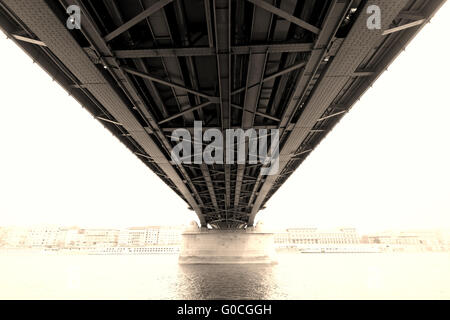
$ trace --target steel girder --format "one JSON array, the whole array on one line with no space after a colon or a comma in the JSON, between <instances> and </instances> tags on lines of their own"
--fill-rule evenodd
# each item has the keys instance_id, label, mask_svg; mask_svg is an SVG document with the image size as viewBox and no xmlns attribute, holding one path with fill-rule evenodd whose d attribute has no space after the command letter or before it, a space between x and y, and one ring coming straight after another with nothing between
<instances>
[{"instance_id":1,"label":"steel girder","mask_svg":"<svg viewBox=\"0 0 450 320\"><path fill-rule=\"evenodd\" d=\"M384 14L382 30L368 30L365 23L368 3L364 1L338 0L317 1L271 0L206 0L186 3L182 0L135 0L124 2L109 0L90 1L80 0L62 0L52 3L42 0L0 0L0 26L45 69L175 191L195 210L203 226L209 223L216 228L236 228L253 225L256 214L321 140L386 68L445 1L439 0L374 0L370 4L379 6ZM261 165L177 164L170 160L170 151L174 144L170 139L172 130L182 127L191 131L194 120L203 121L203 129L218 128L223 131L229 128L278 128L280 132L280 171L274 176L260 175ZM82 8L82 29L78 32L65 29L65 8L72 3Z\"/></svg>"}]
</instances>

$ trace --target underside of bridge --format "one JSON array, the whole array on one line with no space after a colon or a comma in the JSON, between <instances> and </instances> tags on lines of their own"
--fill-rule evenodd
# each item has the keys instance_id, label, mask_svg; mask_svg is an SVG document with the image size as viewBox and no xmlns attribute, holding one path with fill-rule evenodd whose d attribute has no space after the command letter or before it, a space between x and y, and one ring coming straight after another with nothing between
<instances>
[{"instance_id":1,"label":"underside of bridge","mask_svg":"<svg viewBox=\"0 0 450 320\"><path fill-rule=\"evenodd\" d=\"M220 229L252 227L257 213L318 144L405 47L445 1L433 0L197 0L0 0L0 27L12 39L187 203L197 214L202 225ZM171 159L171 150L176 143L170 138L174 129L181 128L192 130L195 121L201 121L203 129L216 128L223 131L232 128L280 129L280 168L277 174L264 176L261 172L262 164L178 164ZM66 23L69 17L66 8L76 4L81 10L81 29L68 29ZM377 5L381 13L381 29L368 29L367 22L372 13L367 8ZM300 194L298 199L292 199L293 205L302 199Z\"/></svg>"}]
</instances>

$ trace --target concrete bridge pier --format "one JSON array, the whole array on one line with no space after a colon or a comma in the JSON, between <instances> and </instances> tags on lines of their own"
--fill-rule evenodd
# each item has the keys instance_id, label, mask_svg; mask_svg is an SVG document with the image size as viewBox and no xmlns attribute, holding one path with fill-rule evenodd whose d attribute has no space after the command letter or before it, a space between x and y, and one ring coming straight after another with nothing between
<instances>
[{"instance_id":1,"label":"concrete bridge pier","mask_svg":"<svg viewBox=\"0 0 450 320\"><path fill-rule=\"evenodd\" d=\"M206 229L186 230L182 235L182 245L179 257L179 264L272 264L276 263L276 256L274 244L274 233L259 231L250 227L248 230L228 230Z\"/></svg>"}]
</instances>

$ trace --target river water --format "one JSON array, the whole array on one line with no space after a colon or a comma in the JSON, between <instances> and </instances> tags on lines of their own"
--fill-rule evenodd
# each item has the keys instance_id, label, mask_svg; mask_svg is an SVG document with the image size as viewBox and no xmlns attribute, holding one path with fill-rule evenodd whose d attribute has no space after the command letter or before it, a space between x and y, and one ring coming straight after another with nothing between
<instances>
[{"instance_id":1,"label":"river water","mask_svg":"<svg viewBox=\"0 0 450 320\"><path fill-rule=\"evenodd\" d=\"M278 255L279 261L278 265L178 265L176 255L132 255L126 256L114 255L106 256L94 255L8 254L2 253L0 257L0 299L450 299L450 253L394 253L316 254L282 253Z\"/></svg>"}]
</instances>

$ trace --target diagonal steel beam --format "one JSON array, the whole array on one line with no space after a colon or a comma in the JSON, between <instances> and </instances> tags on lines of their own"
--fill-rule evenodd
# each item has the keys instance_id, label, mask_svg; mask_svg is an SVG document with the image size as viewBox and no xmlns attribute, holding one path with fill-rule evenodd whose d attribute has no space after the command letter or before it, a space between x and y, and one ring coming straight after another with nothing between
<instances>
[{"instance_id":1,"label":"diagonal steel beam","mask_svg":"<svg viewBox=\"0 0 450 320\"><path fill-rule=\"evenodd\" d=\"M369 52L378 46L384 40L380 32L372 32L366 26L366 15L359 15L350 32L337 53L324 72L311 95L307 98L307 102L301 115L293 129L287 136L286 140L280 149L279 172L283 172L292 161L292 156L301 146L310 133L310 129L327 108L331 105L338 94L345 86L351 76L341 77L343 68L355 70L367 56ZM353 1L343 2L336 0L327 14L324 24L331 24L329 28L323 27L316 44L326 48L328 43L332 40L336 29L346 12L345 6ZM258 193L249 221L254 222L256 214L285 179L278 179L279 175L267 176ZM361 12L365 12L368 6L374 4L379 6L384 14L382 22L384 28L390 25L409 0L402 0L392 1L386 0L373 0L362 8ZM300 78L296 88L293 97L297 97L296 101L291 98L293 106L298 105L306 95L305 85L310 80ZM322 61L325 51L317 50L319 59L312 62ZM289 116L281 120L287 122L293 117ZM364 46L361 46L361 39L365 39ZM305 70L311 68L307 66Z\"/></svg>"},{"instance_id":2,"label":"diagonal steel beam","mask_svg":"<svg viewBox=\"0 0 450 320\"><path fill-rule=\"evenodd\" d=\"M168 117L167 109L160 96L155 86L155 83L147 79L143 79L144 82L151 97L164 118ZM111 1L105 3L107 10L117 25L121 25L125 23L119 8L117 6L116 2ZM149 71L145 62L141 59L133 59L134 64L138 71L148 73ZM126 41L130 43L133 41L131 35L129 31L125 31L123 34ZM150 34L154 35L153 34L149 20L145 18L145 21L149 28ZM140 6L139 7L143 12L146 8L142 3L142 1L139 1ZM148 106L152 109L153 109L153 106ZM117 54L113 53L117 58Z\"/></svg>"},{"instance_id":3,"label":"diagonal steel beam","mask_svg":"<svg viewBox=\"0 0 450 320\"><path fill-rule=\"evenodd\" d=\"M39 40L34 39L13 34L12 36L16 39L20 41L22 41L30 43L41 46L46 47L46 44L43 42Z\"/></svg>"},{"instance_id":4,"label":"diagonal steel beam","mask_svg":"<svg viewBox=\"0 0 450 320\"><path fill-rule=\"evenodd\" d=\"M336 116L347 112L347 110L343 110L343 111L338 112L322 117L316 120L316 121L320 121L331 118Z\"/></svg>"},{"instance_id":5,"label":"diagonal steel beam","mask_svg":"<svg viewBox=\"0 0 450 320\"><path fill-rule=\"evenodd\" d=\"M114 124L121 126L123 126L122 123L120 123L116 121L108 119L103 117L97 116L96 118L102 121L103 121Z\"/></svg>"},{"instance_id":6,"label":"diagonal steel beam","mask_svg":"<svg viewBox=\"0 0 450 320\"><path fill-rule=\"evenodd\" d=\"M167 122L184 115L191 112L198 110L211 104L212 103L211 101L207 101L207 102L201 104L190 108L182 111L163 120L157 123L159 124L159 125Z\"/></svg>"},{"instance_id":7,"label":"diagonal steel beam","mask_svg":"<svg viewBox=\"0 0 450 320\"><path fill-rule=\"evenodd\" d=\"M173 1L174 0L160 0L160 1L156 3L142 12L113 31L104 37L104 39L107 43L122 33L126 31L132 27L148 17L161 9L165 6Z\"/></svg>"},{"instance_id":8,"label":"diagonal steel beam","mask_svg":"<svg viewBox=\"0 0 450 320\"><path fill-rule=\"evenodd\" d=\"M231 104L231 107L235 108L239 110L244 110L244 112L254 113L255 114L262 117L273 120L274 121L279 122L282 120L278 118L261 112L256 111L252 111L245 109L241 106L235 104Z\"/></svg>"},{"instance_id":9,"label":"diagonal steel beam","mask_svg":"<svg viewBox=\"0 0 450 320\"><path fill-rule=\"evenodd\" d=\"M352 1L348 1L344 3L337 0L333 0L326 17L322 25L322 30L313 46L313 50L302 72L297 78L295 86L295 91L291 94L287 103L283 111L279 125L280 133L280 141L282 138L281 134L288 126L290 119L293 115L298 104L299 98L306 91L309 84L317 71L322 60L333 40L334 35L349 8ZM253 225L256 214L262 205L264 199L260 192L257 191L261 188L265 188L270 189L275 183L277 177L276 175L265 177L259 175L256 183L249 200L249 203L254 203L251 214L249 218L249 225Z\"/></svg>"},{"instance_id":10,"label":"diagonal steel beam","mask_svg":"<svg viewBox=\"0 0 450 320\"><path fill-rule=\"evenodd\" d=\"M385 30L382 34L383 35L387 35L396 32L404 30L409 28L418 26L422 24L426 21L425 19L421 19L407 24L396 27L389 29Z\"/></svg>"},{"instance_id":11,"label":"diagonal steel beam","mask_svg":"<svg viewBox=\"0 0 450 320\"><path fill-rule=\"evenodd\" d=\"M275 115L279 107L282 100L282 96L285 95L285 89L289 86L288 82L290 78L286 74L281 75L279 80L276 82L272 79L267 80L268 86L273 88L271 89L264 88L262 93L264 98L267 102L271 101L270 106L261 101L262 104L266 114ZM281 44L279 49L283 52L286 52L277 64L274 70L288 68L296 64L298 54L302 50L288 50L296 48L282 48L283 44ZM271 37L273 37L279 41L287 41L290 23L276 18L272 13L271 15L272 19L275 19L275 28ZM259 173L258 168L255 168L250 171L257 175L257 180L253 184L248 186L250 194L247 196L248 200L246 200L249 206L253 206L255 196L256 196L260 183L265 180ZM279 3L281 9L290 14L294 13L296 6L296 2L288 2L284 1ZM304 6L302 10L302 15L298 18L308 17L307 13L312 4L308 2ZM303 43L302 45L304 50L312 50L315 45ZM268 52L271 53L275 48L268 48ZM282 56L276 53L272 57L282 57ZM271 62L271 70L275 66ZM252 224L251 219L249 219L249 225ZM258 39L259 41L263 41L265 39ZM270 75L275 76L275 74Z\"/></svg>"},{"instance_id":12,"label":"diagonal steel beam","mask_svg":"<svg viewBox=\"0 0 450 320\"><path fill-rule=\"evenodd\" d=\"M302 63L298 63L286 68L272 74L266 77L262 80L263 83L266 82L290 72L303 67L305 66L306 62L300 62ZM232 92L231 95L234 95L243 91L247 89L253 88L255 86L259 85L259 83L257 83L247 87L243 87Z\"/></svg>"},{"instance_id":13,"label":"diagonal steel beam","mask_svg":"<svg viewBox=\"0 0 450 320\"><path fill-rule=\"evenodd\" d=\"M302 28L307 30L310 31L315 34L319 34L320 33L320 29L284 11L268 3L263 0L246 0L257 6L261 7L261 8L270 12L273 14L278 16L292 23L297 25Z\"/></svg>"},{"instance_id":14,"label":"diagonal steel beam","mask_svg":"<svg viewBox=\"0 0 450 320\"><path fill-rule=\"evenodd\" d=\"M108 57L103 63L113 66L110 70L121 88L129 94L131 101L135 101L134 109L140 111L145 119L149 122L150 127L146 126L145 129L147 133L154 135L162 143L161 148L167 151L171 150L171 145L164 135L153 116L149 111L149 106L146 106L136 89L131 83L131 79L129 78L127 73L120 69L117 61L112 54L108 45L101 36L83 5L77 0L66 0L68 4L75 4L82 8L81 12L86 15L82 17L83 23L83 27L82 31L93 47L98 51L100 56ZM169 159L169 164L178 169L183 179L182 182L191 188L187 194L185 188L174 181L178 179L174 174L168 174L166 168L162 167L157 163L166 174L160 174L156 173L160 176L170 179L166 182L176 191L181 192L190 205L197 214L202 225L206 224L205 220L198 205L202 204L202 200L193 184L191 183L189 175L183 166L178 166ZM119 10L116 7L114 2L110 2L108 8L112 14L114 14L116 19L122 21ZM146 65L141 61L135 64L138 68ZM199 203L191 203L190 198L195 197L194 201ZM146 67L139 71L147 72ZM153 82L148 81L151 86L154 86ZM143 6L141 10L146 10ZM158 93L154 97L158 98Z\"/></svg>"},{"instance_id":15,"label":"diagonal steel beam","mask_svg":"<svg viewBox=\"0 0 450 320\"><path fill-rule=\"evenodd\" d=\"M197 212L202 225L206 225L201 211L191 192L187 187L178 171L173 167L164 151L155 139L151 138L144 127L130 110L130 105L125 101L128 97L131 105L139 110L138 102L143 104L133 87L129 85L128 78L120 70L112 58L107 58L108 65L115 65L109 70L113 79L118 79L120 73L119 89L109 84L110 80L87 55L60 19L44 0L17 0L11 1L7 0L6 4L31 31L40 39L47 44L48 48L78 81L82 83L102 83L106 85L87 85L87 89L95 100L105 108L111 116L125 128L139 147L154 160L158 174L164 174L165 182L177 191L190 206ZM106 53L108 49L103 39L94 29L94 25L90 22L88 17L83 13L83 33L90 32L85 36L92 45L92 39L98 40L93 47L100 48ZM144 121L156 124L151 116Z\"/></svg>"},{"instance_id":16,"label":"diagonal steel beam","mask_svg":"<svg viewBox=\"0 0 450 320\"><path fill-rule=\"evenodd\" d=\"M263 81L264 82L274 79L280 76L285 74L303 67L306 65L306 62L301 62L296 64L295 64L279 71L272 74L264 78Z\"/></svg>"},{"instance_id":17,"label":"diagonal steel beam","mask_svg":"<svg viewBox=\"0 0 450 320\"><path fill-rule=\"evenodd\" d=\"M192 46L191 38L187 35L188 25L186 21L184 8L179 0L175 4L175 5L179 14L177 15L178 27L183 37L183 44L186 46ZM214 184L211 178L208 166L203 162L200 166L203 179L205 183L212 203L216 212L219 210L217 199L214 188ZM198 71L192 55L189 55L185 57L186 66L188 70L190 83L193 89L198 90L199 88L199 84ZM205 12L205 17L207 24L207 28L209 51L213 54L215 53L213 39L211 20L210 0L204 0ZM199 96L194 96L195 104L200 105L202 101ZM200 119L204 119L204 114L201 107L198 112Z\"/></svg>"},{"instance_id":18,"label":"diagonal steel beam","mask_svg":"<svg viewBox=\"0 0 450 320\"><path fill-rule=\"evenodd\" d=\"M205 93L200 92L177 84L172 82L167 81L160 78L147 73L137 71L137 70L124 66L122 66L121 69L126 72L132 74L154 81L164 85L182 90L193 94L199 96L203 97L207 99L211 102L218 102L220 98L211 96Z\"/></svg>"}]
</instances>

